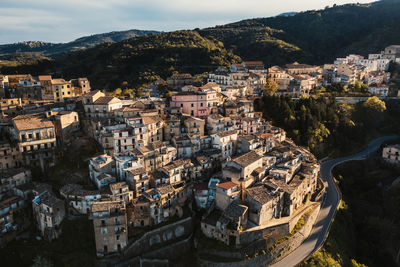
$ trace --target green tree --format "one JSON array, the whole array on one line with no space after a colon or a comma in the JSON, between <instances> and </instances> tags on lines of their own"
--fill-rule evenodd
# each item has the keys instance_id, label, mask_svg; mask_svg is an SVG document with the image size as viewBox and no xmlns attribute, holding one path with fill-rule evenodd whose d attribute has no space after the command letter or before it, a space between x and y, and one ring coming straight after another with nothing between
<instances>
[{"instance_id":1,"label":"green tree","mask_svg":"<svg viewBox=\"0 0 400 267\"><path fill-rule=\"evenodd\" d=\"M138 87L137 89L136 87L135 93L135 97L140 98L142 97L143 92L143 88L142 87Z\"/></svg>"},{"instance_id":2,"label":"green tree","mask_svg":"<svg viewBox=\"0 0 400 267\"><path fill-rule=\"evenodd\" d=\"M359 263L354 259L351 259L351 266L354 267L367 267L367 265Z\"/></svg>"},{"instance_id":3,"label":"green tree","mask_svg":"<svg viewBox=\"0 0 400 267\"><path fill-rule=\"evenodd\" d=\"M369 97L366 102L364 102L363 106L368 109L371 110L379 112L382 112L386 110L386 106L385 102L379 99L378 97L374 96L373 97Z\"/></svg>"},{"instance_id":4,"label":"green tree","mask_svg":"<svg viewBox=\"0 0 400 267\"><path fill-rule=\"evenodd\" d=\"M173 92L168 90L165 95L167 99L168 98L171 98L173 93L171 93Z\"/></svg>"},{"instance_id":5,"label":"green tree","mask_svg":"<svg viewBox=\"0 0 400 267\"><path fill-rule=\"evenodd\" d=\"M268 78L264 87L264 91L265 95L271 96L274 95L278 88L278 84L273 80L270 78Z\"/></svg>"},{"instance_id":6,"label":"green tree","mask_svg":"<svg viewBox=\"0 0 400 267\"><path fill-rule=\"evenodd\" d=\"M356 80L353 86L354 91L359 92L366 92L368 89L368 85L367 85L363 83L358 80Z\"/></svg>"},{"instance_id":7,"label":"green tree","mask_svg":"<svg viewBox=\"0 0 400 267\"><path fill-rule=\"evenodd\" d=\"M120 96L121 96L122 92L121 88L119 88L115 89L115 91L113 93L113 95L117 97Z\"/></svg>"},{"instance_id":8,"label":"green tree","mask_svg":"<svg viewBox=\"0 0 400 267\"><path fill-rule=\"evenodd\" d=\"M325 139L330 135L330 133L329 129L326 128L324 124L320 123L317 123L320 125L314 131L314 138L315 138L317 142L321 142Z\"/></svg>"}]
</instances>

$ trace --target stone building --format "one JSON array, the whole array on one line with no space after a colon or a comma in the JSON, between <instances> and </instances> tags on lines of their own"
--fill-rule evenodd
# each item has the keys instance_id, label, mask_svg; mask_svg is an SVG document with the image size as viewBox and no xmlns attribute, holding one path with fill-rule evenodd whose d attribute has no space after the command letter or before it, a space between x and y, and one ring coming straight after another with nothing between
<instances>
[{"instance_id":1,"label":"stone building","mask_svg":"<svg viewBox=\"0 0 400 267\"><path fill-rule=\"evenodd\" d=\"M90 217L93 221L95 240L97 256L103 256L110 253L120 252L128 244L128 232L126 210L125 202L113 201L100 201L92 203Z\"/></svg>"},{"instance_id":2,"label":"stone building","mask_svg":"<svg viewBox=\"0 0 400 267\"><path fill-rule=\"evenodd\" d=\"M240 244L238 236L239 231L243 230L246 227L248 218L248 207L239 204L233 201L224 211L215 210L209 215L201 221L201 230L208 238L212 238L220 241L226 244L234 247Z\"/></svg>"},{"instance_id":3,"label":"stone building","mask_svg":"<svg viewBox=\"0 0 400 267\"><path fill-rule=\"evenodd\" d=\"M202 91L180 92L172 96L170 107L181 107L183 112L192 116L204 118L211 114L218 112L217 107L218 102L217 97L217 92L213 90L206 90Z\"/></svg>"},{"instance_id":4,"label":"stone building","mask_svg":"<svg viewBox=\"0 0 400 267\"><path fill-rule=\"evenodd\" d=\"M263 166L263 158L258 154L254 150L247 153L237 157L228 162L223 169L223 178L231 181L238 185L243 186L246 188L248 187L256 181L256 175L253 175L253 172L259 169L259 173L264 171Z\"/></svg>"},{"instance_id":5,"label":"stone building","mask_svg":"<svg viewBox=\"0 0 400 267\"><path fill-rule=\"evenodd\" d=\"M144 146L140 146L132 150L132 155L136 157L139 164L144 167L146 171L151 172L158 170L162 167L176 159L177 152L177 148L171 146L167 146L164 142L156 141L148 145Z\"/></svg>"},{"instance_id":6,"label":"stone building","mask_svg":"<svg viewBox=\"0 0 400 267\"><path fill-rule=\"evenodd\" d=\"M186 85L189 85L193 83L193 78L191 74L187 73L177 73L175 74L174 74L170 77L168 77L166 82L168 87L176 89L180 89L182 87Z\"/></svg>"},{"instance_id":7,"label":"stone building","mask_svg":"<svg viewBox=\"0 0 400 267\"><path fill-rule=\"evenodd\" d=\"M74 139L74 135L80 130L80 126L78 113L74 111L50 111L45 114L53 121L56 131L57 141L59 145L66 144L70 142Z\"/></svg>"},{"instance_id":8,"label":"stone building","mask_svg":"<svg viewBox=\"0 0 400 267\"><path fill-rule=\"evenodd\" d=\"M146 116L142 117L143 122L147 129L147 139L148 137L147 143L152 143L158 141L163 141L163 121L160 116L156 115L158 116Z\"/></svg>"},{"instance_id":9,"label":"stone building","mask_svg":"<svg viewBox=\"0 0 400 267\"><path fill-rule=\"evenodd\" d=\"M236 148L238 136L238 134L237 130L230 130L232 131L227 131L216 133L218 134L211 135L213 148L216 148L221 150L222 158L223 161L225 161L236 153Z\"/></svg>"},{"instance_id":10,"label":"stone building","mask_svg":"<svg viewBox=\"0 0 400 267\"><path fill-rule=\"evenodd\" d=\"M21 98L16 98L4 99L4 98L0 100L0 109L2 113L13 116L14 114L14 116L20 113L20 111L22 108L23 104L21 100Z\"/></svg>"},{"instance_id":11,"label":"stone building","mask_svg":"<svg viewBox=\"0 0 400 267\"><path fill-rule=\"evenodd\" d=\"M185 128L185 132L190 135L196 134L197 135L204 136L205 122L205 120L199 118L193 117L189 117L185 119L184 118L184 123L183 123Z\"/></svg>"},{"instance_id":12,"label":"stone building","mask_svg":"<svg viewBox=\"0 0 400 267\"><path fill-rule=\"evenodd\" d=\"M24 168L8 168L6 169L2 169L0 175L0 199L6 195L12 195L17 193L17 187L24 185L30 182L32 177L30 169Z\"/></svg>"},{"instance_id":13,"label":"stone building","mask_svg":"<svg viewBox=\"0 0 400 267\"><path fill-rule=\"evenodd\" d=\"M19 150L19 147L15 145L12 145L8 142L1 142L0 145L0 169L4 169L20 167L23 165L22 156L22 155Z\"/></svg>"},{"instance_id":14,"label":"stone building","mask_svg":"<svg viewBox=\"0 0 400 267\"><path fill-rule=\"evenodd\" d=\"M112 201L117 201L124 202L127 206L133 199L133 192L129 190L128 184L125 182L119 182L111 184L110 185L110 189L111 193L110 197Z\"/></svg>"},{"instance_id":15,"label":"stone building","mask_svg":"<svg viewBox=\"0 0 400 267\"><path fill-rule=\"evenodd\" d=\"M262 225L274 218L281 218L281 210L283 206L283 193L278 190L278 185L273 188L268 188L265 184L260 184L253 187L246 189L246 202L249 208L249 220L258 225Z\"/></svg>"},{"instance_id":16,"label":"stone building","mask_svg":"<svg viewBox=\"0 0 400 267\"><path fill-rule=\"evenodd\" d=\"M321 70L320 67L316 66L313 66L305 64L301 64L297 62L295 62L291 64L286 64L286 69L287 73L291 75L307 74L311 74L322 71Z\"/></svg>"},{"instance_id":17,"label":"stone building","mask_svg":"<svg viewBox=\"0 0 400 267\"><path fill-rule=\"evenodd\" d=\"M241 193L240 188L238 185L230 181L226 181L224 182L218 183L216 187L216 207L221 210L225 210L229 205L230 203L234 202L239 201L240 193Z\"/></svg>"},{"instance_id":18,"label":"stone building","mask_svg":"<svg viewBox=\"0 0 400 267\"><path fill-rule=\"evenodd\" d=\"M39 116L23 115L13 118L13 133L18 143L18 148L22 155L24 164L31 166L39 166L43 170L48 166L52 166L55 162L56 139L55 128L52 122L45 118Z\"/></svg>"},{"instance_id":19,"label":"stone building","mask_svg":"<svg viewBox=\"0 0 400 267\"><path fill-rule=\"evenodd\" d=\"M65 210L64 201L59 199L48 189L43 190L35 188L34 191L35 196L32 201L33 213L38 227L40 231L42 236L47 240L51 240L59 237L61 233L61 223L65 216Z\"/></svg>"},{"instance_id":20,"label":"stone building","mask_svg":"<svg viewBox=\"0 0 400 267\"><path fill-rule=\"evenodd\" d=\"M76 212L80 214L89 214L91 205L94 202L98 201L103 197L102 193L98 190L85 190L81 185L73 184L65 184L60 190L60 194L66 201L68 207L72 213Z\"/></svg>"},{"instance_id":21,"label":"stone building","mask_svg":"<svg viewBox=\"0 0 400 267\"><path fill-rule=\"evenodd\" d=\"M82 98L82 103L83 103L86 116L90 118L108 118L113 116L113 111L122 108L122 101L117 98L110 96L105 96L105 94L100 91L96 90L83 95Z\"/></svg>"},{"instance_id":22,"label":"stone building","mask_svg":"<svg viewBox=\"0 0 400 267\"><path fill-rule=\"evenodd\" d=\"M92 181L97 187L99 189L108 185L116 182L115 171L115 163L112 157L105 154L101 155L99 155L94 157L90 159L89 164L89 168L90 178Z\"/></svg>"}]
</instances>

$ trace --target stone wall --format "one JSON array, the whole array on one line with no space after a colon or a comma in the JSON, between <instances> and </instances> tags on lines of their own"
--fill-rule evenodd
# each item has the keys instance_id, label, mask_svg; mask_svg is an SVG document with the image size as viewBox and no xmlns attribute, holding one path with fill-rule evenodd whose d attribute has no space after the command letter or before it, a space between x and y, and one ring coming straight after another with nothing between
<instances>
[{"instance_id":1,"label":"stone wall","mask_svg":"<svg viewBox=\"0 0 400 267\"><path fill-rule=\"evenodd\" d=\"M265 229L256 230L243 235L243 238L247 238L251 239L255 237L259 237L261 238L241 250L241 258L245 259L248 255L251 259L235 262L229 262L230 267L259 266L267 266L272 264L289 254L302 244L302 243L310 234L313 227L314 223L318 216L320 209L320 203L316 203L313 207L312 211L310 213L311 207L295 217L288 223ZM288 239L277 244L276 241L286 236L290 233L289 228L289 224L292 229L303 214L307 214L305 217L305 224L299 231L295 233ZM239 258L239 252L233 254L237 255L229 255L229 253L207 251L208 254L229 258L229 256L236 256L234 258ZM226 263L211 262L203 260L202 263L203 266L226 266ZM253 257L255 253L257 253L258 257ZM265 239L261 239L264 233Z\"/></svg>"},{"instance_id":2,"label":"stone wall","mask_svg":"<svg viewBox=\"0 0 400 267\"><path fill-rule=\"evenodd\" d=\"M261 241L261 243L271 243L267 241L269 241L273 242L281 237L290 234L289 223L284 223L282 224L271 227L259 229L258 230L241 232L239 235L240 245L241 243L243 248L244 248L253 243L259 241Z\"/></svg>"},{"instance_id":3,"label":"stone wall","mask_svg":"<svg viewBox=\"0 0 400 267\"><path fill-rule=\"evenodd\" d=\"M270 227L262 228L258 227L257 230L249 230L242 232L240 232L239 237L240 243L242 246L242 248L246 248L249 245L255 243L253 242L263 243L267 244L267 247L282 237L290 234L290 233L296 225L298 221L305 212L310 209L307 208L302 212L299 213L294 216L288 221L284 223ZM311 204L310 207L313 205L319 205L317 204Z\"/></svg>"},{"instance_id":4,"label":"stone wall","mask_svg":"<svg viewBox=\"0 0 400 267\"><path fill-rule=\"evenodd\" d=\"M153 251L148 252L144 254L144 257L148 259L176 259L180 257L191 250L193 246L192 238L192 234L189 237L181 241L174 243Z\"/></svg>"},{"instance_id":5,"label":"stone wall","mask_svg":"<svg viewBox=\"0 0 400 267\"><path fill-rule=\"evenodd\" d=\"M123 253L123 259L132 258L138 256L143 255L153 247L157 245L162 246L163 243L171 242L171 241L187 237L191 235L193 230L192 219L191 217L184 219L179 221L156 229L145 234L139 239L132 243L127 246Z\"/></svg>"},{"instance_id":6,"label":"stone wall","mask_svg":"<svg viewBox=\"0 0 400 267\"><path fill-rule=\"evenodd\" d=\"M173 259L177 259L186 253L190 252L192 248L192 235L187 238L183 240L152 251L148 252L143 255L128 259L124 260L116 260L108 262L104 267L109 266L119 267L142 266L170 266L169 260Z\"/></svg>"}]
</instances>

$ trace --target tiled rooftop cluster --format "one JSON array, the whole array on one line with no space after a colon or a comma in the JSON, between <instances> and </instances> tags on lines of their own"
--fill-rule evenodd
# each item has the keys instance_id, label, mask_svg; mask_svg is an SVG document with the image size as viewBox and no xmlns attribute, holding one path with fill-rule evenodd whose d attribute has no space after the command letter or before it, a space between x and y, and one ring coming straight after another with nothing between
<instances>
[{"instance_id":1,"label":"tiled rooftop cluster","mask_svg":"<svg viewBox=\"0 0 400 267\"><path fill-rule=\"evenodd\" d=\"M288 94L294 97L308 96L314 87L336 83L348 84L360 79L369 85L374 94L387 94L385 83L388 79L387 67L388 61L399 61L399 48L391 45L379 54L370 54L368 59L355 55L337 59L332 65L312 66L295 62L282 67L274 66L267 70L261 61L246 61L213 71L204 78L205 83L189 74L175 74L167 79L168 100L158 85L166 85L160 80L148 85L142 96L124 95L91 89L89 81L85 78L66 80L45 75L34 77L28 74L0 75L0 107L2 111L0 125L8 140L0 140L0 165L3 174L0 180L0 226L3 233L13 232L19 227L14 219L14 211L33 207L35 222L43 236L50 240L59 236L63 218L70 214L86 214L93 222L97 255L102 255L121 251L130 243L128 232L168 222L171 218L184 216L183 210L191 209L194 198L196 209L203 209L205 216L202 220L201 229L208 236L229 244L240 245L237 232L277 223L293 215L312 200L318 184L319 166L315 157L306 149L298 146L288 139L284 130L273 126L263 118L263 114L254 110L254 100L263 95L265 86L272 78L278 85L277 94ZM89 173L82 184L64 183L58 192L53 192L50 185L32 183L30 168L39 168L44 171L61 160L61 155L72 142L82 139L95 143L98 153L88 158ZM396 159L397 147L390 147L385 156Z\"/></svg>"}]
</instances>

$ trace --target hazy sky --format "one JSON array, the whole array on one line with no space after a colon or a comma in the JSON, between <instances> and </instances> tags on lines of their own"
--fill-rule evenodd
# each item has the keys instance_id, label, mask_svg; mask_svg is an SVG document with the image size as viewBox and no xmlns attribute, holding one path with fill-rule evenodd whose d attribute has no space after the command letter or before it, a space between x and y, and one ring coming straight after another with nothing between
<instances>
[{"instance_id":1,"label":"hazy sky","mask_svg":"<svg viewBox=\"0 0 400 267\"><path fill-rule=\"evenodd\" d=\"M182 29L200 28L237 21L248 18L273 16L284 12L297 11L303 11L311 9L321 9L328 5L351 3L366 3L372 0L288 0L0 0L0 44L22 41L35 40L54 42L67 42L82 36L112 31L135 29L168 31Z\"/></svg>"}]
</instances>

